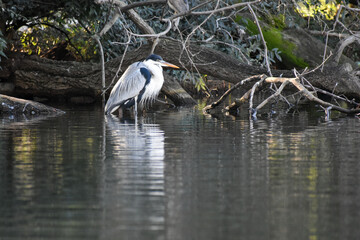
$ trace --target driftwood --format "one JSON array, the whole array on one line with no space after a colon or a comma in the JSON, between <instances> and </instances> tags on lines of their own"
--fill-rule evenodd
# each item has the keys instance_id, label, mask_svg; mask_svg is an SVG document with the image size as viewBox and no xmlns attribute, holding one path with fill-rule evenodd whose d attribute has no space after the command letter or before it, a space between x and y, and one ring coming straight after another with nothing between
<instances>
[{"instance_id":1,"label":"driftwood","mask_svg":"<svg viewBox=\"0 0 360 240\"><path fill-rule=\"evenodd\" d=\"M23 114L27 116L52 115L55 114L61 114L66 113L58 109L33 101L21 99L4 95L0 94L0 115L21 115Z\"/></svg>"},{"instance_id":2,"label":"driftwood","mask_svg":"<svg viewBox=\"0 0 360 240\"><path fill-rule=\"evenodd\" d=\"M233 103L223 109L225 111L233 111L243 105L244 103L249 102L249 107L250 115L256 118L258 111L273 100L281 96L289 105L294 103L303 97L322 106L325 111L327 119L330 117L330 111L333 110L348 114L353 114L360 113L359 103L335 95L329 92L322 90L321 93L329 95L343 101L347 102L350 106L349 109L323 100L317 97L317 90L310 86L313 91L308 90L301 81L302 76L293 78L275 77L269 77L264 74L263 75L259 75L248 78L241 81L226 92L216 101L204 107L203 110L204 114L207 114L220 105L226 98L233 91L246 83L251 82L253 83L252 88L247 91L240 99L236 99ZM265 84L274 84L276 83L282 83L275 92L255 107L254 108L253 99L255 92L263 88ZM289 84L296 88L298 92L296 99L293 94L288 98L281 95L286 86Z\"/></svg>"}]
</instances>

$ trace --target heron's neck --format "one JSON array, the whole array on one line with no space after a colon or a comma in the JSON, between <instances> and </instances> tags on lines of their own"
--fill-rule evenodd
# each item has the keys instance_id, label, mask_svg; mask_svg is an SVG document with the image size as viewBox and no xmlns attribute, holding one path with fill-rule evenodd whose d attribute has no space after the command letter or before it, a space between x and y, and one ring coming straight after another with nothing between
<instances>
[{"instance_id":1,"label":"heron's neck","mask_svg":"<svg viewBox=\"0 0 360 240\"><path fill-rule=\"evenodd\" d=\"M155 79L159 79L159 80L163 79L163 70L161 66L153 64L150 64L146 62L144 62L144 63L148 69L151 73L154 79L155 81Z\"/></svg>"}]
</instances>

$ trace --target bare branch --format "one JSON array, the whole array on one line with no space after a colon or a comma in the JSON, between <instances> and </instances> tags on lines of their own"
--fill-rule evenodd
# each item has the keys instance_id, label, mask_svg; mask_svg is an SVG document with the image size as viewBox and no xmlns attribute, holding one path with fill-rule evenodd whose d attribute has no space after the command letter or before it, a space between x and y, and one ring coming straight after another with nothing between
<instances>
[{"instance_id":1,"label":"bare branch","mask_svg":"<svg viewBox=\"0 0 360 240\"><path fill-rule=\"evenodd\" d=\"M270 65L268 57L268 50L267 45L262 32L261 27L257 18L257 17L250 4L248 3L247 5L256 22L256 24L258 28L260 36L262 40L264 46L265 58L266 63L267 71L270 76L272 76L271 69L270 70Z\"/></svg>"},{"instance_id":2,"label":"bare branch","mask_svg":"<svg viewBox=\"0 0 360 240\"><path fill-rule=\"evenodd\" d=\"M111 29L111 28L115 23L120 16L120 14L119 13L115 13L110 21L108 21L98 35L100 36L98 37L102 37L105 33Z\"/></svg>"},{"instance_id":3,"label":"bare branch","mask_svg":"<svg viewBox=\"0 0 360 240\"><path fill-rule=\"evenodd\" d=\"M155 34L154 30L144 21L134 9L128 9L126 12L126 13L129 17L136 25L141 31L147 34ZM124 2L120 0L96 0L96 3L100 4L109 3L113 3L120 7L119 11L123 8L127 7L128 5ZM113 22L111 26L107 26L106 27L107 30L101 31L103 35L106 31L110 29L111 27L115 22L117 18L114 17L111 22ZM114 15L118 17L120 16L118 15ZM110 23L106 24L108 25L109 24L110 25Z\"/></svg>"},{"instance_id":4,"label":"bare branch","mask_svg":"<svg viewBox=\"0 0 360 240\"><path fill-rule=\"evenodd\" d=\"M136 2L129 4L126 6L120 8L121 11L124 12L125 12L131 9L138 7L150 5L155 4L166 4L167 2L167 0L148 0L146 1ZM113 0L109 0L107 1L111 1Z\"/></svg>"},{"instance_id":5,"label":"bare branch","mask_svg":"<svg viewBox=\"0 0 360 240\"><path fill-rule=\"evenodd\" d=\"M156 38L158 38L167 34L171 29L172 24L170 20L171 19L164 19L162 20L168 22L168 25L166 29L162 32L155 34L157 33L145 34L141 34L131 33L132 36L139 37Z\"/></svg>"},{"instance_id":6,"label":"bare branch","mask_svg":"<svg viewBox=\"0 0 360 240\"><path fill-rule=\"evenodd\" d=\"M336 52L334 56L334 61L337 63L339 63L340 58L345 47L355 42L356 40L360 45L360 33L358 34L350 35L340 42L339 43L336 49Z\"/></svg>"},{"instance_id":7,"label":"bare branch","mask_svg":"<svg viewBox=\"0 0 360 240\"><path fill-rule=\"evenodd\" d=\"M205 11L199 12L191 12L188 14L186 14L187 12L183 15L205 15L212 14L225 11L228 10L237 8L250 5L253 4L259 3L262 0L254 0L256 1L247 2L243 2L235 4L225 7L214 10ZM178 17L177 15L176 17Z\"/></svg>"},{"instance_id":8,"label":"bare branch","mask_svg":"<svg viewBox=\"0 0 360 240\"><path fill-rule=\"evenodd\" d=\"M102 88L104 92L106 84L105 81L106 83L105 74L105 66L104 53L103 49L100 39L101 38L97 35L96 34L93 38L96 40L100 50L101 60L101 69L102 75L101 73L102 79ZM105 95L103 95L103 106L105 103Z\"/></svg>"},{"instance_id":9,"label":"bare branch","mask_svg":"<svg viewBox=\"0 0 360 240\"><path fill-rule=\"evenodd\" d=\"M324 31L312 30L308 30L306 31L313 35L318 35L325 36L327 35L333 37L341 38L345 38L349 36L349 34L344 33L332 32L328 32L328 33Z\"/></svg>"},{"instance_id":10,"label":"bare branch","mask_svg":"<svg viewBox=\"0 0 360 240\"><path fill-rule=\"evenodd\" d=\"M252 115L251 111L253 110L253 99L255 91L258 89L260 82L256 82L251 89L250 97L249 101L249 105L250 115Z\"/></svg>"},{"instance_id":11,"label":"bare branch","mask_svg":"<svg viewBox=\"0 0 360 240\"><path fill-rule=\"evenodd\" d=\"M339 21L340 15L342 11L342 9L346 9L350 11L360 12L360 9L356 8L350 8L344 5L340 5L336 15L334 25L333 23L333 28L326 33L325 44L324 52L323 57L324 61L325 60L327 51L328 39L331 33L335 32L335 31L337 24L339 24L346 30L352 34L356 34L354 32L346 28L346 27L343 23ZM321 71L323 71L324 65L323 65L321 69Z\"/></svg>"},{"instance_id":12,"label":"bare branch","mask_svg":"<svg viewBox=\"0 0 360 240\"><path fill-rule=\"evenodd\" d=\"M205 112L216 107L222 103L229 94L230 94L236 89L245 84L253 81L257 79L262 79L266 77L266 75L262 74L264 75L258 75L252 76L241 81L234 85L228 90L216 101L209 105L208 105L203 108L203 112Z\"/></svg>"},{"instance_id":13,"label":"bare branch","mask_svg":"<svg viewBox=\"0 0 360 240\"><path fill-rule=\"evenodd\" d=\"M315 96L300 83L298 78L284 78L272 77L268 77L265 81L269 83L281 82L282 83L286 81L288 81L294 85L303 95L311 101L315 102L325 107L331 107L331 108L344 113L351 114L360 113L360 109L347 109L330 103L322 100L318 98Z\"/></svg>"},{"instance_id":14,"label":"bare branch","mask_svg":"<svg viewBox=\"0 0 360 240\"><path fill-rule=\"evenodd\" d=\"M289 82L290 81L284 81L274 94L271 95L261 103L255 108L255 112L257 112L259 110L267 104L274 98L279 96L285 87Z\"/></svg>"},{"instance_id":15,"label":"bare branch","mask_svg":"<svg viewBox=\"0 0 360 240\"><path fill-rule=\"evenodd\" d=\"M120 63L118 68L111 82L106 89L104 89L102 94L105 95L105 94L113 84L116 78L117 80L119 76L119 73L121 70L122 65L128 49L128 47L131 41L131 37L128 31L128 39L127 43L123 43L127 45L126 46L124 52L120 61Z\"/></svg>"}]
</instances>

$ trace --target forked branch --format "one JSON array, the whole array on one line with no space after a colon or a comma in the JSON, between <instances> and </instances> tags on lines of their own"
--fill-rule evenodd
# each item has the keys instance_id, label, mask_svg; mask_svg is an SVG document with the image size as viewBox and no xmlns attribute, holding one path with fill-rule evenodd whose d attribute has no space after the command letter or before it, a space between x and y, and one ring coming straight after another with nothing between
<instances>
[{"instance_id":1,"label":"forked branch","mask_svg":"<svg viewBox=\"0 0 360 240\"><path fill-rule=\"evenodd\" d=\"M268 77L265 75L258 75L243 80L241 81L230 89L216 101L211 104L206 106L203 111L207 113L212 109L220 105L220 103L224 101L227 96L237 88L243 85L244 82L249 82L250 80L257 79L261 78L261 80L255 83L252 88L247 91L241 98L236 100L231 105L224 107L225 111L229 111L239 107L245 102L249 102L249 109L251 115L256 116L258 110L259 110L271 102L271 100L275 98L280 96L282 92L287 85L291 84L296 87L299 93L304 96L309 100L313 102L317 103L324 107L327 112L331 110L335 110L344 113L349 114L353 114L360 113L360 108L350 108L350 109L342 107L320 99L316 96L303 85L300 81L299 77L292 78L274 77ZM281 83L281 85L276 92L272 94L258 105L257 107L253 107L253 98L255 93L263 83Z\"/></svg>"}]
</instances>

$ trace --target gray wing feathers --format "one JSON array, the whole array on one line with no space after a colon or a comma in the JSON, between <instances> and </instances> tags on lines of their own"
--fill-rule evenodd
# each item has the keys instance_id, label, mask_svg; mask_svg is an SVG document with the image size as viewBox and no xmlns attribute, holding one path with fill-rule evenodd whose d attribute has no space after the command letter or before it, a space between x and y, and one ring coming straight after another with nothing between
<instances>
[{"instance_id":1,"label":"gray wing feathers","mask_svg":"<svg viewBox=\"0 0 360 240\"><path fill-rule=\"evenodd\" d=\"M146 80L140 71L140 67L147 67L141 62L137 62L130 65L118 81L113 88L111 92L108 100L105 107L105 111L107 114L115 111L119 107L127 100L137 96L143 88L145 86Z\"/></svg>"}]
</instances>

